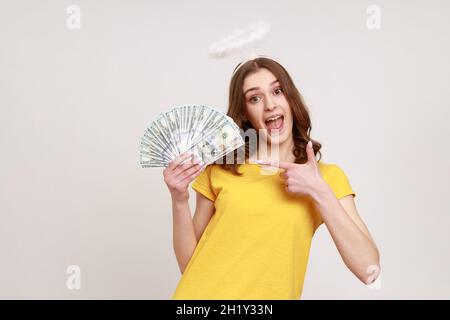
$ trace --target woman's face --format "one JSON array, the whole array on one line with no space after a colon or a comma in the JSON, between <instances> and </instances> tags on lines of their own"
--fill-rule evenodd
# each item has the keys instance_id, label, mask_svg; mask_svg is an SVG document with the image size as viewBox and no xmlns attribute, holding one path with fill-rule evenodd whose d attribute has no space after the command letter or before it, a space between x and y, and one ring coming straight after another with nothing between
<instances>
[{"instance_id":1,"label":"woman's face","mask_svg":"<svg viewBox=\"0 0 450 320\"><path fill-rule=\"evenodd\" d=\"M245 115L252 125L256 130L258 135L260 129L265 129L262 134L267 133L267 141L270 143L276 143L281 144L292 137L292 130L293 122L291 110L279 83L273 74L268 69L262 68L256 72L249 74L244 81L243 90L245 102ZM278 135L278 139L274 138Z\"/></svg>"}]
</instances>

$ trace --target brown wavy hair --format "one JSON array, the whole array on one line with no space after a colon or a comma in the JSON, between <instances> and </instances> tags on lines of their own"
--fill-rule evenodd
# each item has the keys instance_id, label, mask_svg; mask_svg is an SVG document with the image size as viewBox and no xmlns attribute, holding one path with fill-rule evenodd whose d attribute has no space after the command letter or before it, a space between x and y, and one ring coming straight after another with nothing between
<instances>
[{"instance_id":1,"label":"brown wavy hair","mask_svg":"<svg viewBox=\"0 0 450 320\"><path fill-rule=\"evenodd\" d=\"M269 58L263 57L259 57L252 60L247 61L243 64L237 65L231 79L229 90L229 101L227 115L231 117L244 132L253 127L249 121L245 119L244 115L245 107L245 98L243 92L243 86L245 78L250 74L256 72L261 68L267 69L279 80L281 88L286 99L290 106L293 118L293 125L292 129L294 145L293 154L295 157L295 163L304 164L307 160L306 145L310 139L313 144L314 155L319 154L319 161L322 156L320 150L322 145L318 142L310 138L310 133L312 128L308 109L304 102L302 97L285 68L277 62ZM235 149L233 164L226 163L225 155L220 162L220 166L225 170L229 170L236 175L242 175L238 170L238 153ZM244 145L245 150L244 154L246 161L249 157L249 141L247 140Z\"/></svg>"}]
</instances>

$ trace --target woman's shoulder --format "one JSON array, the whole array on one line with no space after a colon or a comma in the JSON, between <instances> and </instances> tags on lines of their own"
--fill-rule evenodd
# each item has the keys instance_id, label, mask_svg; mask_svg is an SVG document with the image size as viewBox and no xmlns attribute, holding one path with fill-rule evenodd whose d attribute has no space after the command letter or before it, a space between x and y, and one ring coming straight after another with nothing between
<instances>
[{"instance_id":1,"label":"woman's shoulder","mask_svg":"<svg viewBox=\"0 0 450 320\"><path fill-rule=\"evenodd\" d=\"M324 180L329 181L334 177L339 174L345 174L343 169L338 164L331 162L325 162L320 161L318 162L319 168L319 170Z\"/></svg>"}]
</instances>

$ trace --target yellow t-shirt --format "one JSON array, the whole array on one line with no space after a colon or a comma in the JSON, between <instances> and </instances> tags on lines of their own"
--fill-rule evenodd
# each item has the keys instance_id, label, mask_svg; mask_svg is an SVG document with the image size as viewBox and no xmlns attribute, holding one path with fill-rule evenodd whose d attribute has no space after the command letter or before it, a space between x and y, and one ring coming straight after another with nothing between
<instances>
[{"instance_id":1,"label":"yellow t-shirt","mask_svg":"<svg viewBox=\"0 0 450 320\"><path fill-rule=\"evenodd\" d=\"M244 176L237 176L215 164L209 165L192 183L192 188L214 202L215 212L201 237L171 299L206 299L210 300L223 299L300 299L308 260L311 241L317 227L323 222L312 201L308 196L303 197L290 195L285 189L284 180L277 174L268 174L260 165L246 163L239 166L239 170ZM343 170L338 165L319 162L319 170L323 178L329 185L338 199L350 194L355 195Z\"/></svg>"}]
</instances>

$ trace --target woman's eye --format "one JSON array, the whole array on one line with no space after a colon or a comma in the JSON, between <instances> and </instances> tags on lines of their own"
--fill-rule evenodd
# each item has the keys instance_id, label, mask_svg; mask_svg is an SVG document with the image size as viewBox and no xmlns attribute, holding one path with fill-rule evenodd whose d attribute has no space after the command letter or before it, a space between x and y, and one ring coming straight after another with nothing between
<instances>
[{"instance_id":1,"label":"woman's eye","mask_svg":"<svg viewBox=\"0 0 450 320\"><path fill-rule=\"evenodd\" d=\"M259 98L258 96L254 96L252 97L248 100L252 103L258 102L254 99Z\"/></svg>"},{"instance_id":2,"label":"woman's eye","mask_svg":"<svg viewBox=\"0 0 450 320\"><path fill-rule=\"evenodd\" d=\"M259 101L258 99L261 97L257 96L254 96L250 98L249 97L249 102L251 103L255 103ZM274 91L276 95L278 95L282 93L283 92L281 88L276 88Z\"/></svg>"},{"instance_id":3,"label":"woman's eye","mask_svg":"<svg viewBox=\"0 0 450 320\"><path fill-rule=\"evenodd\" d=\"M282 93L282 89L281 88L277 88L276 90L275 88L275 93L277 94Z\"/></svg>"}]
</instances>

